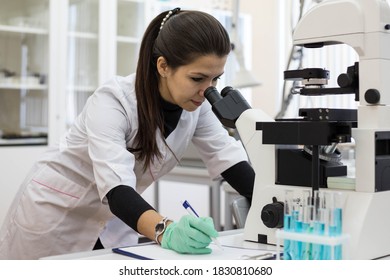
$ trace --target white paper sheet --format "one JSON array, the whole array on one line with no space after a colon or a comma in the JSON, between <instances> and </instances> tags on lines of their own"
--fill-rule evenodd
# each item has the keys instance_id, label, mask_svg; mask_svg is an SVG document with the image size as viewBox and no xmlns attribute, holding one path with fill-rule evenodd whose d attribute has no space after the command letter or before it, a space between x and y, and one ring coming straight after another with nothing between
<instances>
[{"instance_id":1,"label":"white paper sheet","mask_svg":"<svg viewBox=\"0 0 390 280\"><path fill-rule=\"evenodd\" d=\"M246 259L250 257L261 255L268 253L275 253L275 251L270 251L254 249L248 249L236 247L223 246L223 250L213 244L209 245L213 252L210 254L195 255L193 254L180 254L172 250L165 249L155 244L151 244L153 245L149 245L130 247L120 248L122 251L127 252L152 259L163 260L231 260Z\"/></svg>"}]
</instances>

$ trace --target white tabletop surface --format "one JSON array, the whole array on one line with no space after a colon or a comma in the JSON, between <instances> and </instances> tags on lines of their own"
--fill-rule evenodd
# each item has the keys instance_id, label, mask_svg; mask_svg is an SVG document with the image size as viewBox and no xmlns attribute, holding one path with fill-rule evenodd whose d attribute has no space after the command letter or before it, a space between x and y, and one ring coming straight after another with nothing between
<instances>
[{"instance_id":1,"label":"white tabletop surface","mask_svg":"<svg viewBox=\"0 0 390 280\"><path fill-rule=\"evenodd\" d=\"M276 246L268 245L245 241L243 238L243 229L238 229L236 230L224 231L220 232L218 239L224 249L221 253L219 248L215 247L210 255L184 255L178 254L170 250L166 250L157 245L153 242L136 246L125 248L135 252L142 250L143 254L147 257L156 258L156 254L158 255L158 259L172 259L173 256L178 259L185 259L192 258L197 259L202 258L214 259L238 258L242 255L258 255L270 252L276 252ZM43 258L43 260L128 260L130 257L112 252L112 249L102 249L93 251L74 253ZM155 251L151 256L147 256L148 252L151 252L151 250Z\"/></svg>"}]
</instances>

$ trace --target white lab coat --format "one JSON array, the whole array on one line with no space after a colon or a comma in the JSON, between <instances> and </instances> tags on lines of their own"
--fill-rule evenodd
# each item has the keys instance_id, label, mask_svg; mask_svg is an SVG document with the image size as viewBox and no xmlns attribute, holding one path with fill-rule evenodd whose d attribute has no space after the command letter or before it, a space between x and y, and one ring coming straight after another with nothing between
<instances>
[{"instance_id":1,"label":"white lab coat","mask_svg":"<svg viewBox=\"0 0 390 280\"><path fill-rule=\"evenodd\" d=\"M180 160L191 139L197 148L202 159L205 163L211 177L215 178L222 172L240 161L247 160L247 155L241 143L230 137L212 112L210 104L206 101L194 112L183 111L176 128L166 140L172 152L159 140L158 144L163 156L163 160L156 160L146 172L142 172L142 163L136 161L134 155L127 150L133 143L138 127L138 120L134 84L135 74L125 77L115 77L98 89L88 100L84 109L68 132L61 140L58 146L50 148L34 166L22 185L9 211L0 233L0 259L35 259L47 256L82 251L91 250L97 239L104 229L107 221L113 217L107 203L106 194L113 188L119 185L127 185L133 187L140 194L153 182L169 172L178 163L174 155Z\"/></svg>"}]
</instances>

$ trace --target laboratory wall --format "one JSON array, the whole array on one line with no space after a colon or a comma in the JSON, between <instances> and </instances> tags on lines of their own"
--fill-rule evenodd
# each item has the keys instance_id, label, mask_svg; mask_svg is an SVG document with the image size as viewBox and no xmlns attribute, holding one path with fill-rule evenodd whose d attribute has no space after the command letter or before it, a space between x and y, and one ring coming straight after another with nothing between
<instances>
[{"instance_id":1,"label":"laboratory wall","mask_svg":"<svg viewBox=\"0 0 390 280\"><path fill-rule=\"evenodd\" d=\"M262 0L260 1L240 0L240 8L242 12L250 16L252 23L252 44L251 63L250 67L252 72L261 83L259 86L252 88L252 106L263 110L271 116L275 116L280 107L280 103L282 90L283 74L286 64L287 51L289 47L288 37L286 33L288 30L288 24L286 27L286 21L289 17L289 1L277 0Z\"/></svg>"}]
</instances>

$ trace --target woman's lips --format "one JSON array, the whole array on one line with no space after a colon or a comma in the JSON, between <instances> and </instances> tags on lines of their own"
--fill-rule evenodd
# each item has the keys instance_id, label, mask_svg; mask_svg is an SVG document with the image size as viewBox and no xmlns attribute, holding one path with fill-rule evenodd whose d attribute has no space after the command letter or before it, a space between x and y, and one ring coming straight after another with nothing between
<instances>
[{"instance_id":1,"label":"woman's lips","mask_svg":"<svg viewBox=\"0 0 390 280\"><path fill-rule=\"evenodd\" d=\"M200 106L203 102L204 101L199 101L191 100L193 104L197 105L195 106Z\"/></svg>"}]
</instances>

